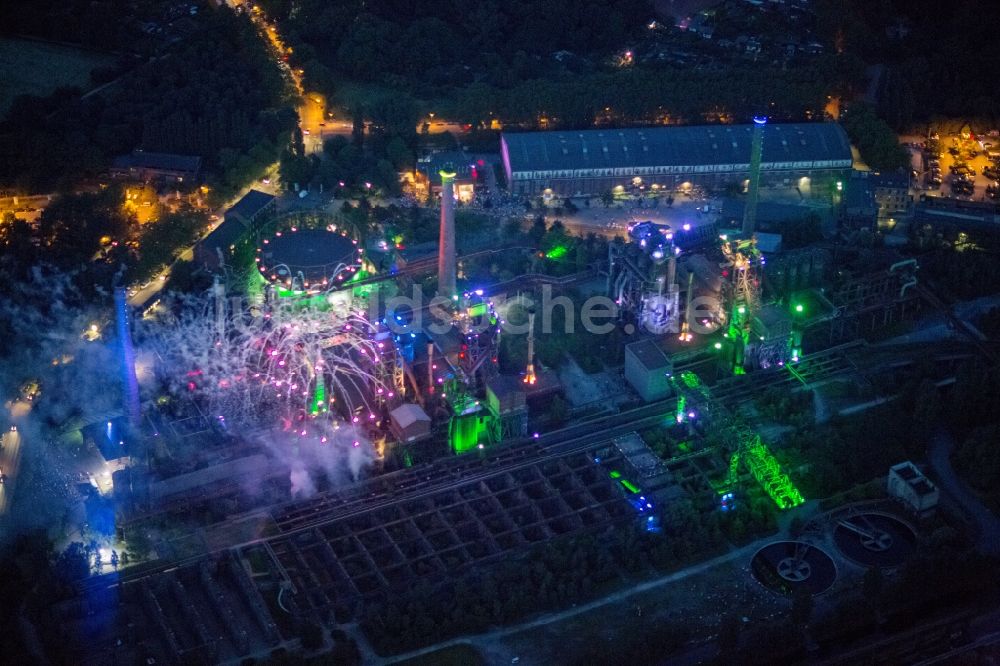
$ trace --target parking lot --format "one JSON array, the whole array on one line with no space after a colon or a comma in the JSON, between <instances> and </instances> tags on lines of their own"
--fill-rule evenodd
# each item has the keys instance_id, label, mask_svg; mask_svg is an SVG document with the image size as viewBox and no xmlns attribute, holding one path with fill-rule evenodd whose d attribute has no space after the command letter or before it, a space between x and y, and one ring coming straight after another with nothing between
<instances>
[{"instance_id":1,"label":"parking lot","mask_svg":"<svg viewBox=\"0 0 1000 666\"><path fill-rule=\"evenodd\" d=\"M985 135L961 135L957 134L941 135L934 134L929 137L901 137L911 152L913 168L917 176L914 182L916 189L943 196L978 201L996 199L1000 188L997 182L1000 171L997 166L997 161L1000 157L1000 139L991 132Z\"/></svg>"}]
</instances>

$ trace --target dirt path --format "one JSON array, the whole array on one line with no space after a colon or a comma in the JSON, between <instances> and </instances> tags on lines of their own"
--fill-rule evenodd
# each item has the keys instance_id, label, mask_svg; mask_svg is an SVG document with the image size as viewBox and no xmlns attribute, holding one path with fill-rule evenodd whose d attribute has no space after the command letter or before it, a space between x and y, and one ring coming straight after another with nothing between
<instances>
[{"instance_id":1,"label":"dirt path","mask_svg":"<svg viewBox=\"0 0 1000 666\"><path fill-rule=\"evenodd\" d=\"M1000 521L968 488L955 472L950 461L950 456L954 446L953 438L947 431L939 430L932 439L929 449L929 461L939 483L946 492L954 499L976 524L979 537L978 546L983 553L996 555L1000 553Z\"/></svg>"},{"instance_id":2,"label":"dirt path","mask_svg":"<svg viewBox=\"0 0 1000 666\"><path fill-rule=\"evenodd\" d=\"M416 657L428 654L444 648L464 643L470 644L487 654L492 652L497 640L512 635L566 620L622 601L639 594L671 584L741 558L747 558L764 543L773 540L773 536L764 540L760 540L678 571L656 578L610 594L588 603L578 605L563 611L545 614L526 622L497 629L481 634L460 636L399 655L386 658L376 657L372 654L366 655L366 663L387 664L397 663Z\"/></svg>"}]
</instances>

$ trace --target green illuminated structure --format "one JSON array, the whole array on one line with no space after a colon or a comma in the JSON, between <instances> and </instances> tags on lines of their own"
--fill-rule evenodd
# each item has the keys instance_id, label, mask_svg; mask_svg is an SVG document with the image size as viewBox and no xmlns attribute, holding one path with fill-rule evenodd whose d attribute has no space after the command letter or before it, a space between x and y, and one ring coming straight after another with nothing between
<instances>
[{"instance_id":1,"label":"green illuminated structure","mask_svg":"<svg viewBox=\"0 0 1000 666\"><path fill-rule=\"evenodd\" d=\"M676 382L679 396L678 407L690 401L696 403L712 425L719 430L733 452L730 458L726 476L717 489L720 495L731 492L738 482L740 465L744 463L756 481L779 509L789 509L803 503L804 499L787 474L783 472L773 454L763 442L759 434L751 428L741 419L731 413L716 402L697 376L688 370L680 375L680 382ZM682 411L678 411L679 418L683 417Z\"/></svg>"},{"instance_id":2,"label":"green illuminated structure","mask_svg":"<svg viewBox=\"0 0 1000 666\"><path fill-rule=\"evenodd\" d=\"M759 435L754 434L753 439L745 448L748 467L755 479L780 509L788 509L802 504L804 499L787 475L781 470L780 466L768 448L762 441Z\"/></svg>"},{"instance_id":3,"label":"green illuminated structure","mask_svg":"<svg viewBox=\"0 0 1000 666\"><path fill-rule=\"evenodd\" d=\"M568 252L568 247L560 245L553 248L546 253L545 257L549 259L560 259L566 256Z\"/></svg>"},{"instance_id":4,"label":"green illuminated structure","mask_svg":"<svg viewBox=\"0 0 1000 666\"><path fill-rule=\"evenodd\" d=\"M453 452L458 455L482 447L491 442L491 437L496 430L493 417L467 389L463 383L454 377L445 383L445 394L452 409L453 415L449 422L449 443Z\"/></svg>"},{"instance_id":5,"label":"green illuminated structure","mask_svg":"<svg viewBox=\"0 0 1000 666\"><path fill-rule=\"evenodd\" d=\"M760 277L758 271L762 259L752 236L741 240L725 242L722 247L724 253L731 265L731 275L728 287L730 310L726 337L731 343L731 368L734 374L743 374L745 370L747 349L750 344L753 317L759 310Z\"/></svg>"},{"instance_id":6,"label":"green illuminated structure","mask_svg":"<svg viewBox=\"0 0 1000 666\"><path fill-rule=\"evenodd\" d=\"M632 494L639 494L642 490L627 479L623 477L620 471L616 470L612 470L609 474L610 478L616 481L627 491Z\"/></svg>"},{"instance_id":7,"label":"green illuminated structure","mask_svg":"<svg viewBox=\"0 0 1000 666\"><path fill-rule=\"evenodd\" d=\"M312 398L308 407L308 414L315 416L322 412L327 412L328 408L326 401L325 381L321 373L316 375L316 384Z\"/></svg>"},{"instance_id":8,"label":"green illuminated structure","mask_svg":"<svg viewBox=\"0 0 1000 666\"><path fill-rule=\"evenodd\" d=\"M454 453L461 454L468 452L486 444L489 437L489 421L492 417L486 411L479 410L475 412L466 414L457 414L453 416L449 424L449 442Z\"/></svg>"}]
</instances>

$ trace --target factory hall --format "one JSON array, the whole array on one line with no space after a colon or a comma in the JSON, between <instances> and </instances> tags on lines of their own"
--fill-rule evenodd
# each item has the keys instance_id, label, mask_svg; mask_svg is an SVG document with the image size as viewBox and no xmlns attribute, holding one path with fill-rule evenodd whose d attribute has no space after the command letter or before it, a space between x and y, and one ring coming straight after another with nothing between
<instances>
[{"instance_id":1,"label":"factory hall","mask_svg":"<svg viewBox=\"0 0 1000 666\"><path fill-rule=\"evenodd\" d=\"M753 124L735 125L676 126L650 128L504 133L501 138L502 161L511 191L519 195L598 196L605 193L635 189L658 190L683 190L695 186L718 189L731 185L744 187L750 171ZM850 143L845 131L835 123L769 124L764 143L760 177L765 186L788 186L803 189L828 188L847 174L853 165Z\"/></svg>"}]
</instances>

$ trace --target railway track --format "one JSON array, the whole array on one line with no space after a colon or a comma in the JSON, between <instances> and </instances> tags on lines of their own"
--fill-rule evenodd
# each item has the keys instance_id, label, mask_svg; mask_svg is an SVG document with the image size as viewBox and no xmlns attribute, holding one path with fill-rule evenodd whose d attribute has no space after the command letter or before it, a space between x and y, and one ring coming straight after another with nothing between
<instances>
[{"instance_id":1,"label":"railway track","mask_svg":"<svg viewBox=\"0 0 1000 666\"><path fill-rule=\"evenodd\" d=\"M499 472L586 450L630 432L672 422L677 404L675 396L620 413L604 416L535 438L516 440L491 449L491 455L472 458L468 456L431 464L425 469L396 472L374 479L387 487L383 492L367 492L347 497L337 493L283 506L271 511L271 517L281 532L295 531L356 514L355 507L363 503L362 511L373 510L400 501L404 501L486 478ZM720 394L713 387L712 394L722 401L738 402L751 398L765 388L798 383L799 379L787 368L727 380ZM806 371L811 381L820 381L856 370L844 352L860 344L847 344L820 352L810 359Z\"/></svg>"},{"instance_id":2,"label":"railway track","mask_svg":"<svg viewBox=\"0 0 1000 666\"><path fill-rule=\"evenodd\" d=\"M242 543L233 543L228 548L244 547L265 541L270 538L283 538L333 521L358 516L402 502L412 501L437 493L487 479L494 475L610 444L615 437L661 424L673 419L677 399L672 397L615 414L606 415L534 438L513 441L490 449L482 455L466 455L372 478L350 488L304 500L290 501L267 510L233 516L232 521L252 519L255 515L277 528L274 534ZM727 379L710 388L713 397L731 406L749 400L767 388L804 383L808 385L861 371L851 356L862 359L863 370L869 372L892 361L891 349L888 358L870 355L872 350L862 342L854 342L819 351L802 360L794 369L785 368ZM136 572L121 574L124 581L188 565L204 557L200 554L183 559L153 564ZM944 352L945 361L955 356L955 352ZM696 451L683 457L703 455L705 451Z\"/></svg>"}]
</instances>

